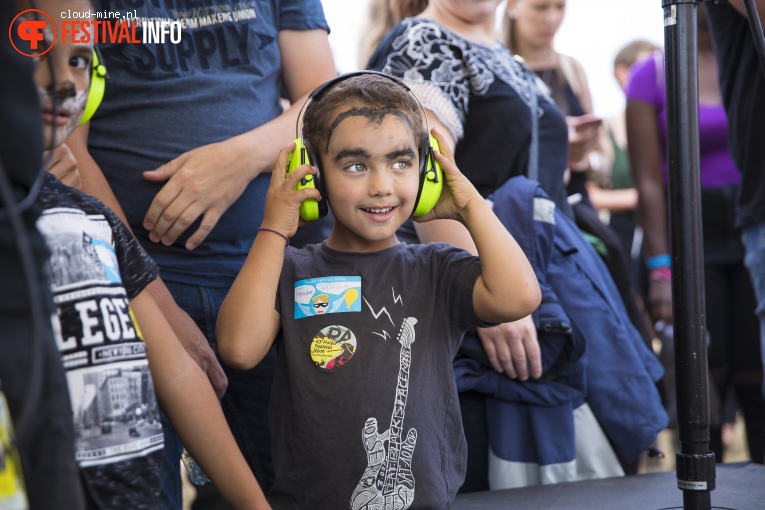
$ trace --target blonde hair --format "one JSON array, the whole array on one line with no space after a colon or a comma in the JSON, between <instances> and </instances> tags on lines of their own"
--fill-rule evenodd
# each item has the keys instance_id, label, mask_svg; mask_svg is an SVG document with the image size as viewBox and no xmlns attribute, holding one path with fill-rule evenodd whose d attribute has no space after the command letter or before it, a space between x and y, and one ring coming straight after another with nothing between
<instances>
[{"instance_id":1,"label":"blonde hair","mask_svg":"<svg viewBox=\"0 0 765 510\"><path fill-rule=\"evenodd\" d=\"M359 50L359 68L366 68L369 59L388 31L405 18L413 17L421 13L428 5L428 0L371 0L369 4L368 17Z\"/></svg>"},{"instance_id":2,"label":"blonde hair","mask_svg":"<svg viewBox=\"0 0 765 510\"><path fill-rule=\"evenodd\" d=\"M643 55L660 49L660 47L650 41L644 40L636 40L631 42L619 50L614 60L614 68L620 66L630 67Z\"/></svg>"}]
</instances>

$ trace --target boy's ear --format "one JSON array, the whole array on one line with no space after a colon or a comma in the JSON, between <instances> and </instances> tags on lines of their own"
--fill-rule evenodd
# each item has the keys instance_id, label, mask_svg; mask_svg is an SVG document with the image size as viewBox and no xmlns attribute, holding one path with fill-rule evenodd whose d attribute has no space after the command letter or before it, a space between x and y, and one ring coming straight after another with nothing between
<instances>
[{"instance_id":1,"label":"boy's ear","mask_svg":"<svg viewBox=\"0 0 765 510\"><path fill-rule=\"evenodd\" d=\"M108 76L106 68L103 64L98 50L94 48L91 66L92 71L91 76L90 85L82 119L80 121L79 126L86 124L94 115L102 100L105 92L106 80Z\"/></svg>"}]
</instances>

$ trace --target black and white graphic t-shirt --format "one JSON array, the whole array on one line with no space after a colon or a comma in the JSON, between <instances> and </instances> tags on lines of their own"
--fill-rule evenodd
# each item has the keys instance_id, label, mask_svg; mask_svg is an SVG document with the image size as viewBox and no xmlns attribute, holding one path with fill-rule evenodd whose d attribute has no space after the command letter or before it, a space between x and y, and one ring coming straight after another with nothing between
<instances>
[{"instance_id":1,"label":"black and white graphic t-shirt","mask_svg":"<svg viewBox=\"0 0 765 510\"><path fill-rule=\"evenodd\" d=\"M139 294L158 274L157 267L110 209L96 199L62 184L47 174L39 197L45 209L37 223L51 250L50 271L57 317L54 321L55 335L66 374L74 422L76 459L80 467L91 507L115 509L154 509L158 506L163 439L158 406L146 356L146 350L129 308L129 300Z\"/></svg>"},{"instance_id":2,"label":"black and white graphic t-shirt","mask_svg":"<svg viewBox=\"0 0 765 510\"><path fill-rule=\"evenodd\" d=\"M321 244L287 249L277 300L283 331L269 412L275 480L268 499L275 510L298 508L345 509L397 508L401 509L447 508L465 479L466 451L452 362L465 330L483 324L476 315L472 303L474 286L481 269L477 258L462 250L444 244L400 245L373 253L341 253Z\"/></svg>"}]
</instances>

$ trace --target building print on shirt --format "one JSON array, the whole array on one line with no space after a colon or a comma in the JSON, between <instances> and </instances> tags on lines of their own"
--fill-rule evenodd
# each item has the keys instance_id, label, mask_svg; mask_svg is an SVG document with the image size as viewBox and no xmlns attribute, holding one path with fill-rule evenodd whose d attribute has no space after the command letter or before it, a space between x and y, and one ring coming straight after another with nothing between
<instances>
[{"instance_id":1,"label":"building print on shirt","mask_svg":"<svg viewBox=\"0 0 765 510\"><path fill-rule=\"evenodd\" d=\"M351 497L350 504L351 510L407 510L414 500L415 481L412 472L412 459L417 439L417 430L411 427L402 443L402 436L409 383L409 370L411 363L411 346L415 339L414 327L418 321L413 317L407 317L403 322L397 338L401 345L399 374L389 429L379 434L376 418L371 417L366 420L362 433L363 444L367 454L368 464Z\"/></svg>"},{"instance_id":2,"label":"building print on shirt","mask_svg":"<svg viewBox=\"0 0 765 510\"><path fill-rule=\"evenodd\" d=\"M73 415L76 459L81 467L97 469L123 461L144 457L163 448L163 439L158 406L146 356L146 350L129 308L129 300L120 270L112 227L103 215L89 214L75 208L58 207L46 209L36 225L44 235L51 253L49 266L57 313L53 320L54 334L65 371ZM135 479L144 466L126 463L117 468L125 477Z\"/></svg>"}]
</instances>

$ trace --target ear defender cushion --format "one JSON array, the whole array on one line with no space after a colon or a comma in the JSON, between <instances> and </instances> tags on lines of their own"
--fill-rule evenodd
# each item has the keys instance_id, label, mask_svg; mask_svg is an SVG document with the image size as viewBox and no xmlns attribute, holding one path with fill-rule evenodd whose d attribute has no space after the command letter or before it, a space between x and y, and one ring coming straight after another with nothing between
<instances>
[{"instance_id":1,"label":"ear defender cushion","mask_svg":"<svg viewBox=\"0 0 765 510\"><path fill-rule=\"evenodd\" d=\"M319 169L315 175L308 175L296 184L294 189L297 190L308 188L318 189L322 196L320 200L308 199L301 204L299 213L301 218L307 221L317 220L327 215L328 209ZM301 137L295 140L296 148L289 154L287 169L287 175L300 166L304 164L312 165L314 160L318 161L306 148ZM318 164L313 165L318 168Z\"/></svg>"},{"instance_id":2,"label":"ear defender cushion","mask_svg":"<svg viewBox=\"0 0 765 510\"><path fill-rule=\"evenodd\" d=\"M106 76L107 73L106 68L99 60L97 52L93 50L93 59L91 64L92 72L90 85L83 116L79 124L81 126L88 122L95 113L103 98L105 90Z\"/></svg>"},{"instance_id":3,"label":"ear defender cushion","mask_svg":"<svg viewBox=\"0 0 765 510\"><path fill-rule=\"evenodd\" d=\"M412 216L419 217L425 215L434 208L440 197L443 189L444 181L443 172L441 166L435 161L434 151L439 151L439 145L435 138L431 135L424 135L421 145L420 158L420 182L418 194L415 207Z\"/></svg>"}]
</instances>

